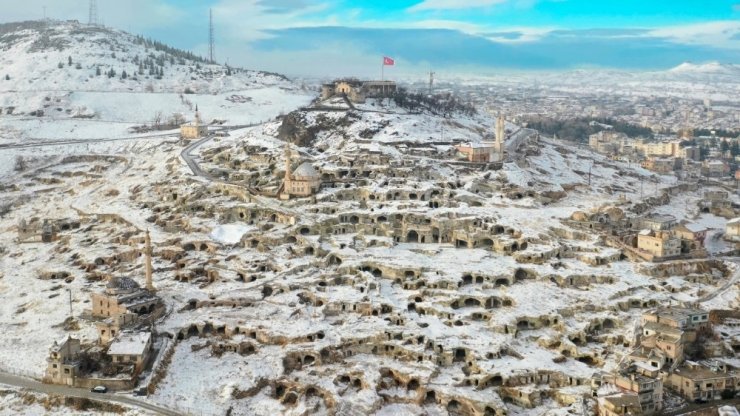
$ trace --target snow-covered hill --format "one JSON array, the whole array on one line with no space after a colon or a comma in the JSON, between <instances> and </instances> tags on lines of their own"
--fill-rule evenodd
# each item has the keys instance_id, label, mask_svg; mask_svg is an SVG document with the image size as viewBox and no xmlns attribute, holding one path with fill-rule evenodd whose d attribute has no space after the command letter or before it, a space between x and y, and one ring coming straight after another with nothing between
<instances>
[{"instance_id":1,"label":"snow-covered hill","mask_svg":"<svg viewBox=\"0 0 740 416\"><path fill-rule=\"evenodd\" d=\"M219 93L228 90L239 90L261 86L288 86L288 81L280 75L234 69L208 63L195 55L115 29L87 26L74 22L48 22L33 21L0 25L0 65L2 69L0 91L46 91L50 90L73 91L169 92Z\"/></svg>"},{"instance_id":2,"label":"snow-covered hill","mask_svg":"<svg viewBox=\"0 0 740 416\"><path fill-rule=\"evenodd\" d=\"M158 118L164 125L170 120L191 120L197 105L206 121L218 120L230 125L240 125L260 122L308 103L315 93L301 88L281 75L228 67L209 63L191 53L121 31L107 28L86 26L76 22L33 21L0 25L0 144L14 144L35 140L93 140L132 137L132 127L151 123Z\"/></svg>"}]
</instances>

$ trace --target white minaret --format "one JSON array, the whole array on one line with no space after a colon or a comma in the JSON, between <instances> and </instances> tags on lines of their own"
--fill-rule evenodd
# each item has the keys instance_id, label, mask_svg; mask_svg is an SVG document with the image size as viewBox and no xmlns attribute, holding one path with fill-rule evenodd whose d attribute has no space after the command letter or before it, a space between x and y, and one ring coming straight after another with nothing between
<instances>
[{"instance_id":1,"label":"white minaret","mask_svg":"<svg viewBox=\"0 0 740 416\"><path fill-rule=\"evenodd\" d=\"M198 126L201 124L201 117L199 111L198 106L196 103L195 116L195 125Z\"/></svg>"},{"instance_id":2,"label":"white minaret","mask_svg":"<svg viewBox=\"0 0 740 416\"><path fill-rule=\"evenodd\" d=\"M504 146L506 133L505 130L505 119L503 115L499 115L497 119L496 128L496 139L494 144L495 152L497 155L499 160L504 160Z\"/></svg>"}]
</instances>

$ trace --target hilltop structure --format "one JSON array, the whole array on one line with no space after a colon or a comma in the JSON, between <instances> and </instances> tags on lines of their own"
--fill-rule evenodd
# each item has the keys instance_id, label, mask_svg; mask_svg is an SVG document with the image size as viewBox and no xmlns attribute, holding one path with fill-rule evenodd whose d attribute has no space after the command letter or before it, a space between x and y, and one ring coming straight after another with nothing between
<instances>
[{"instance_id":1,"label":"hilltop structure","mask_svg":"<svg viewBox=\"0 0 740 416\"><path fill-rule=\"evenodd\" d=\"M346 96L352 103L364 103L367 98L383 98L388 97L395 93L397 89L397 84L393 81L362 81L355 79L341 79L322 85L320 99L325 100L333 97L342 96Z\"/></svg>"}]
</instances>

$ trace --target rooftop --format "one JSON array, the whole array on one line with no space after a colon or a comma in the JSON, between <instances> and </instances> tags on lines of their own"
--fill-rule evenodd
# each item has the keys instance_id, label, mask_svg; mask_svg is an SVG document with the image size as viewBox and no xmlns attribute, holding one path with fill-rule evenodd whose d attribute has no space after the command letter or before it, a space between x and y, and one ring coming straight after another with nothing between
<instances>
[{"instance_id":1,"label":"rooftop","mask_svg":"<svg viewBox=\"0 0 740 416\"><path fill-rule=\"evenodd\" d=\"M151 333L147 332L142 332L138 333L122 333L113 341L109 348L108 353L110 355L143 355L151 339Z\"/></svg>"}]
</instances>

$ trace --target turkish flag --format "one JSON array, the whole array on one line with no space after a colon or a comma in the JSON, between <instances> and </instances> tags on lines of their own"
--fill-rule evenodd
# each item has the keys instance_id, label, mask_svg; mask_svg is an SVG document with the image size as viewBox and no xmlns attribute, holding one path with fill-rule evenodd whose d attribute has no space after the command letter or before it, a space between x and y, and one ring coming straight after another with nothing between
<instances>
[{"instance_id":1,"label":"turkish flag","mask_svg":"<svg viewBox=\"0 0 740 416\"><path fill-rule=\"evenodd\" d=\"M395 64L395 63L394 59L388 57L384 57L383 60L383 65L386 66L394 66Z\"/></svg>"}]
</instances>

